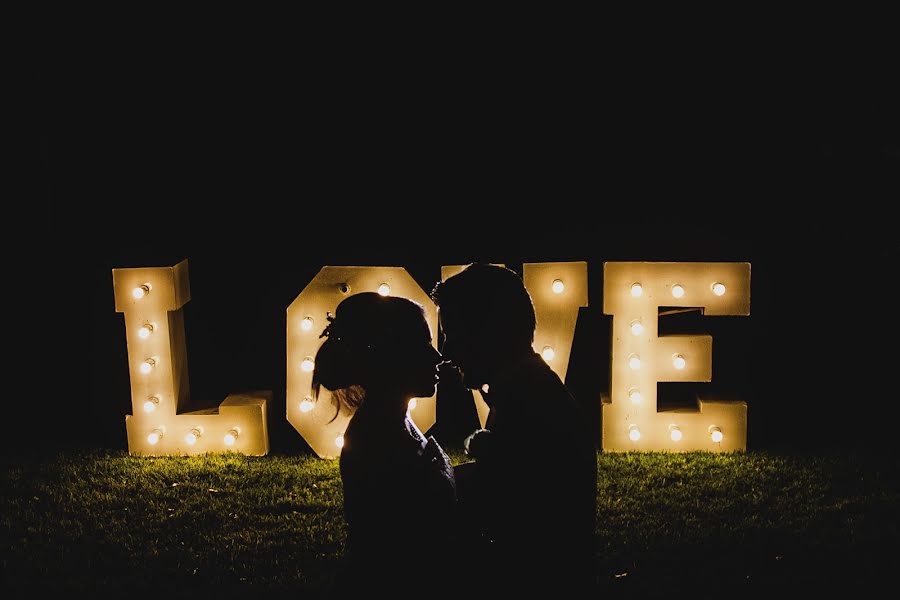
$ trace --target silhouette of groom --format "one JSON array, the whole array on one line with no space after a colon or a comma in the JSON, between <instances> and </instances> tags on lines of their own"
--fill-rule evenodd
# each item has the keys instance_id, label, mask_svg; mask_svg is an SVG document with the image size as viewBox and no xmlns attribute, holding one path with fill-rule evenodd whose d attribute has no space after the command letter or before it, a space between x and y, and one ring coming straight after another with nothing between
<instances>
[{"instance_id":1,"label":"silhouette of groom","mask_svg":"<svg viewBox=\"0 0 900 600\"><path fill-rule=\"evenodd\" d=\"M443 336L442 355L460 370L464 387L483 390L490 410L485 427L466 438L467 454L474 460L456 467L462 531L469 540L465 547L474 564L471 573L480 589L494 593L522 590L582 591L595 585L592 560L596 504L597 450L580 407L559 378L532 348L536 320L532 300L518 274L507 268L474 262L457 274L436 285L431 294L437 306Z\"/></svg>"}]
</instances>

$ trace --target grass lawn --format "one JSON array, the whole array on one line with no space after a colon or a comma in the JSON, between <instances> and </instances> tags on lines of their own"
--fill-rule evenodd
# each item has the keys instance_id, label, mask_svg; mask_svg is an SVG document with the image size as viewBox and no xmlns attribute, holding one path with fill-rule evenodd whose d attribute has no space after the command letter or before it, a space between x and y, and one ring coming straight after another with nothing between
<instances>
[{"instance_id":1,"label":"grass lawn","mask_svg":"<svg viewBox=\"0 0 900 600\"><path fill-rule=\"evenodd\" d=\"M123 452L64 453L47 458L2 458L0 473L0 594L32 597L42 593L83 591L101 596L166 597L324 597L341 557L346 530L342 518L342 494L337 463L306 455L254 457L224 454L177 458L137 458ZM884 454L794 455L752 452L743 454L600 454L596 543L598 597L692 596L727 597L793 592L861 591L882 582L891 583L900 566L900 469L894 456ZM460 555L458 569L467 568L467 558Z\"/></svg>"}]
</instances>

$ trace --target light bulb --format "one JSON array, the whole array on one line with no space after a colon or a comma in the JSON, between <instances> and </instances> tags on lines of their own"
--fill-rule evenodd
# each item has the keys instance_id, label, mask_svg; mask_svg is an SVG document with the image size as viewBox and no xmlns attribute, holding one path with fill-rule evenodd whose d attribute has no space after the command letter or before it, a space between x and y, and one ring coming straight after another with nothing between
<instances>
[{"instance_id":1,"label":"light bulb","mask_svg":"<svg viewBox=\"0 0 900 600\"><path fill-rule=\"evenodd\" d=\"M301 363L301 369L306 372L310 372L314 370L315 365L314 361L312 357L305 357Z\"/></svg>"},{"instance_id":2,"label":"light bulb","mask_svg":"<svg viewBox=\"0 0 900 600\"><path fill-rule=\"evenodd\" d=\"M152 431L147 437L147 440L149 444L153 445L157 444L163 435L163 431L158 428Z\"/></svg>"},{"instance_id":3,"label":"light bulb","mask_svg":"<svg viewBox=\"0 0 900 600\"><path fill-rule=\"evenodd\" d=\"M679 354L675 354L673 358L673 365L676 369L681 370L685 368L686 362L683 356Z\"/></svg>"},{"instance_id":4,"label":"light bulb","mask_svg":"<svg viewBox=\"0 0 900 600\"><path fill-rule=\"evenodd\" d=\"M150 396L144 403L143 407L145 412L150 413L154 412L159 402L159 398L155 396Z\"/></svg>"},{"instance_id":5,"label":"light bulb","mask_svg":"<svg viewBox=\"0 0 900 600\"><path fill-rule=\"evenodd\" d=\"M636 319L636 320L632 321L630 326L632 334L636 336L643 334L643 326L640 320Z\"/></svg>"},{"instance_id":6,"label":"light bulb","mask_svg":"<svg viewBox=\"0 0 900 600\"><path fill-rule=\"evenodd\" d=\"M680 284L676 284L672 286L671 293L674 298L680 298L684 296L685 292L684 288Z\"/></svg>"},{"instance_id":7,"label":"light bulb","mask_svg":"<svg viewBox=\"0 0 900 600\"><path fill-rule=\"evenodd\" d=\"M235 444L236 440L240 433L238 428L233 428L223 437L223 441L226 446L232 446Z\"/></svg>"},{"instance_id":8,"label":"light bulb","mask_svg":"<svg viewBox=\"0 0 900 600\"><path fill-rule=\"evenodd\" d=\"M723 438L723 433L719 427L715 426L711 426L709 429L711 441L715 443L721 442Z\"/></svg>"},{"instance_id":9,"label":"light bulb","mask_svg":"<svg viewBox=\"0 0 900 600\"><path fill-rule=\"evenodd\" d=\"M135 299L141 299L150 293L152 286L148 283L146 283L136 287L132 289L132 294Z\"/></svg>"},{"instance_id":10,"label":"light bulb","mask_svg":"<svg viewBox=\"0 0 900 600\"><path fill-rule=\"evenodd\" d=\"M629 398L633 404L638 404L642 401L642 397L640 391L633 387L628 394Z\"/></svg>"},{"instance_id":11,"label":"light bulb","mask_svg":"<svg viewBox=\"0 0 900 600\"><path fill-rule=\"evenodd\" d=\"M138 334L140 338L145 339L149 337L153 331L154 327L152 323L145 323L138 329Z\"/></svg>"},{"instance_id":12,"label":"light bulb","mask_svg":"<svg viewBox=\"0 0 900 600\"><path fill-rule=\"evenodd\" d=\"M156 364L155 358L147 358L139 367L141 374L148 374L152 371Z\"/></svg>"},{"instance_id":13,"label":"light bulb","mask_svg":"<svg viewBox=\"0 0 900 600\"><path fill-rule=\"evenodd\" d=\"M631 287L631 296L636 298L641 297L643 292L642 287L640 283L634 283Z\"/></svg>"},{"instance_id":14,"label":"light bulb","mask_svg":"<svg viewBox=\"0 0 900 600\"><path fill-rule=\"evenodd\" d=\"M200 428L193 428L185 437L185 442L189 445L194 445L202 434Z\"/></svg>"},{"instance_id":15,"label":"light bulb","mask_svg":"<svg viewBox=\"0 0 900 600\"><path fill-rule=\"evenodd\" d=\"M719 282L715 282L717 283L712 284L712 290L715 295L719 296L723 296L726 292L726 286Z\"/></svg>"},{"instance_id":16,"label":"light bulb","mask_svg":"<svg viewBox=\"0 0 900 600\"><path fill-rule=\"evenodd\" d=\"M489 394L490 385L488 383L484 383L481 387L481 391L485 394Z\"/></svg>"},{"instance_id":17,"label":"light bulb","mask_svg":"<svg viewBox=\"0 0 900 600\"><path fill-rule=\"evenodd\" d=\"M417 404L417 398L413 398L409 400L408 405L408 410L413 410L416 408Z\"/></svg>"},{"instance_id":18,"label":"light bulb","mask_svg":"<svg viewBox=\"0 0 900 600\"><path fill-rule=\"evenodd\" d=\"M629 437L631 441L637 441L641 438L641 434L639 428L635 425L629 425Z\"/></svg>"},{"instance_id":19,"label":"light bulb","mask_svg":"<svg viewBox=\"0 0 900 600\"><path fill-rule=\"evenodd\" d=\"M553 292L556 294L560 294L564 292L565 288L564 282L559 279L555 279L552 283L551 287Z\"/></svg>"},{"instance_id":20,"label":"light bulb","mask_svg":"<svg viewBox=\"0 0 900 600\"><path fill-rule=\"evenodd\" d=\"M299 403L299 408L301 412L306 413L312 410L315 406L315 404L310 397L307 397Z\"/></svg>"},{"instance_id":21,"label":"light bulb","mask_svg":"<svg viewBox=\"0 0 900 600\"><path fill-rule=\"evenodd\" d=\"M676 442L682 440L682 432L678 426L674 425L669 425L670 432L670 436L671 440Z\"/></svg>"},{"instance_id":22,"label":"light bulb","mask_svg":"<svg viewBox=\"0 0 900 600\"><path fill-rule=\"evenodd\" d=\"M344 444L344 438L343 434L339 435L335 438L335 443L338 448L343 448Z\"/></svg>"},{"instance_id":23,"label":"light bulb","mask_svg":"<svg viewBox=\"0 0 900 600\"><path fill-rule=\"evenodd\" d=\"M301 320L300 326L303 331L309 331L313 328L314 322L314 318L308 316Z\"/></svg>"},{"instance_id":24,"label":"light bulb","mask_svg":"<svg viewBox=\"0 0 900 600\"><path fill-rule=\"evenodd\" d=\"M635 354L631 354L629 357L628 362L629 367L633 370L638 370L641 366L641 362L639 356Z\"/></svg>"},{"instance_id":25,"label":"light bulb","mask_svg":"<svg viewBox=\"0 0 900 600\"><path fill-rule=\"evenodd\" d=\"M378 288L377 293L382 296L386 296L390 295L391 290L390 286L386 283L382 283Z\"/></svg>"},{"instance_id":26,"label":"light bulb","mask_svg":"<svg viewBox=\"0 0 900 600\"><path fill-rule=\"evenodd\" d=\"M555 352L553 348L549 346L545 346L543 349L541 354L544 360L549 362L549 361L553 360L555 356Z\"/></svg>"}]
</instances>

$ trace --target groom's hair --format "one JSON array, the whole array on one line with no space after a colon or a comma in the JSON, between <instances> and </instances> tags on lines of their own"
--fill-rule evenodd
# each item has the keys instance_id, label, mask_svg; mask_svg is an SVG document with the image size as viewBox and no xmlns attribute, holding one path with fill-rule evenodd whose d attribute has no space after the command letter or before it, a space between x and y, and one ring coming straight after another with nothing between
<instances>
[{"instance_id":1,"label":"groom's hair","mask_svg":"<svg viewBox=\"0 0 900 600\"><path fill-rule=\"evenodd\" d=\"M511 345L532 344L536 322L533 302L520 276L509 268L483 263L471 263L460 272L435 285L430 296L442 311L451 312L471 330L495 333Z\"/></svg>"}]
</instances>

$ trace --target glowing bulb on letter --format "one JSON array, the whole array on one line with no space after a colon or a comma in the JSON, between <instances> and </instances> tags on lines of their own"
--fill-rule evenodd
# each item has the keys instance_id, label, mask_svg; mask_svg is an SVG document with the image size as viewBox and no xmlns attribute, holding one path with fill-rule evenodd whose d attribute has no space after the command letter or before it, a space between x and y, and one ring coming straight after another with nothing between
<instances>
[{"instance_id":1,"label":"glowing bulb on letter","mask_svg":"<svg viewBox=\"0 0 900 600\"><path fill-rule=\"evenodd\" d=\"M306 413L310 411L316 406L310 397L306 397L300 402L299 407L301 412Z\"/></svg>"},{"instance_id":2,"label":"glowing bulb on letter","mask_svg":"<svg viewBox=\"0 0 900 600\"><path fill-rule=\"evenodd\" d=\"M723 296L726 292L726 286L721 283L717 282L712 285L712 290L715 295L719 296Z\"/></svg>"},{"instance_id":3,"label":"glowing bulb on letter","mask_svg":"<svg viewBox=\"0 0 900 600\"><path fill-rule=\"evenodd\" d=\"M234 428L224 435L223 440L226 446L233 446L236 440L239 435L239 428Z\"/></svg>"},{"instance_id":4,"label":"glowing bulb on letter","mask_svg":"<svg viewBox=\"0 0 900 600\"><path fill-rule=\"evenodd\" d=\"M343 433L335 438L335 443L338 448L343 448L344 444L344 438Z\"/></svg>"},{"instance_id":5,"label":"glowing bulb on letter","mask_svg":"<svg viewBox=\"0 0 900 600\"><path fill-rule=\"evenodd\" d=\"M670 433L670 437L672 441L680 441L682 438L682 432L678 426L674 425L669 425Z\"/></svg>"},{"instance_id":6,"label":"glowing bulb on letter","mask_svg":"<svg viewBox=\"0 0 900 600\"><path fill-rule=\"evenodd\" d=\"M640 320L635 320L631 322L631 333L636 336L640 335L643 331L643 326Z\"/></svg>"},{"instance_id":7,"label":"glowing bulb on letter","mask_svg":"<svg viewBox=\"0 0 900 600\"><path fill-rule=\"evenodd\" d=\"M409 400L408 404L408 408L409 410L413 410L416 408L417 404L417 398L413 398Z\"/></svg>"},{"instance_id":8,"label":"glowing bulb on letter","mask_svg":"<svg viewBox=\"0 0 900 600\"><path fill-rule=\"evenodd\" d=\"M386 296L390 295L391 289L389 285L385 283L382 283L378 288L377 293L382 296Z\"/></svg>"},{"instance_id":9,"label":"glowing bulb on letter","mask_svg":"<svg viewBox=\"0 0 900 600\"><path fill-rule=\"evenodd\" d=\"M556 294L560 294L564 292L565 288L564 282L559 279L555 279L552 283L551 287L553 292Z\"/></svg>"},{"instance_id":10,"label":"glowing bulb on letter","mask_svg":"<svg viewBox=\"0 0 900 600\"><path fill-rule=\"evenodd\" d=\"M634 283L631 287L631 296L636 298L642 296L642 291L643 293L642 287L640 283Z\"/></svg>"},{"instance_id":11,"label":"glowing bulb on letter","mask_svg":"<svg viewBox=\"0 0 900 600\"><path fill-rule=\"evenodd\" d=\"M159 398L155 396L150 396L145 402L143 406L144 411L148 413L154 412L159 402Z\"/></svg>"},{"instance_id":12,"label":"glowing bulb on letter","mask_svg":"<svg viewBox=\"0 0 900 600\"><path fill-rule=\"evenodd\" d=\"M194 445L198 439L201 435L201 431L197 428L193 428L185 437L185 442L189 445Z\"/></svg>"},{"instance_id":13,"label":"glowing bulb on letter","mask_svg":"<svg viewBox=\"0 0 900 600\"><path fill-rule=\"evenodd\" d=\"M310 357L305 357L301 363L301 369L306 372L310 372L314 370L315 365L314 360Z\"/></svg>"},{"instance_id":14,"label":"glowing bulb on letter","mask_svg":"<svg viewBox=\"0 0 900 600\"><path fill-rule=\"evenodd\" d=\"M686 362L683 356L677 353L673 358L673 365L676 369L681 370L685 368Z\"/></svg>"},{"instance_id":15,"label":"glowing bulb on letter","mask_svg":"<svg viewBox=\"0 0 900 600\"><path fill-rule=\"evenodd\" d=\"M139 367L141 374L148 374L152 371L156 364L155 358L147 358Z\"/></svg>"},{"instance_id":16,"label":"glowing bulb on letter","mask_svg":"<svg viewBox=\"0 0 900 600\"><path fill-rule=\"evenodd\" d=\"M555 352L553 348L549 346L545 346L542 351L542 356L545 361L549 361L553 360L555 356Z\"/></svg>"},{"instance_id":17,"label":"glowing bulb on letter","mask_svg":"<svg viewBox=\"0 0 900 600\"><path fill-rule=\"evenodd\" d=\"M303 331L310 331L313 327L314 323L314 319L310 316L306 316L301 322L300 326Z\"/></svg>"},{"instance_id":18,"label":"glowing bulb on letter","mask_svg":"<svg viewBox=\"0 0 900 600\"><path fill-rule=\"evenodd\" d=\"M641 434L639 428L635 425L629 425L629 437L631 441L637 441L641 438Z\"/></svg>"},{"instance_id":19,"label":"glowing bulb on letter","mask_svg":"<svg viewBox=\"0 0 900 600\"><path fill-rule=\"evenodd\" d=\"M635 354L629 355L628 363L629 367L633 370L638 370L641 366L641 362L639 356Z\"/></svg>"},{"instance_id":20,"label":"glowing bulb on letter","mask_svg":"<svg viewBox=\"0 0 900 600\"><path fill-rule=\"evenodd\" d=\"M680 298L684 296L685 292L684 287L678 284L674 284L671 291L673 297Z\"/></svg>"},{"instance_id":21,"label":"glowing bulb on letter","mask_svg":"<svg viewBox=\"0 0 900 600\"><path fill-rule=\"evenodd\" d=\"M148 282L137 287L132 290L132 294L135 299L140 299L144 298L148 294L149 294L152 286Z\"/></svg>"},{"instance_id":22,"label":"glowing bulb on letter","mask_svg":"<svg viewBox=\"0 0 900 600\"><path fill-rule=\"evenodd\" d=\"M155 429L147 436L147 440L149 444L153 445L157 444L163 435L163 431L160 429Z\"/></svg>"},{"instance_id":23,"label":"glowing bulb on letter","mask_svg":"<svg viewBox=\"0 0 900 600\"><path fill-rule=\"evenodd\" d=\"M720 428L716 426L711 426L709 429L711 440L716 443L721 442L723 438L723 434Z\"/></svg>"},{"instance_id":24,"label":"glowing bulb on letter","mask_svg":"<svg viewBox=\"0 0 900 600\"><path fill-rule=\"evenodd\" d=\"M148 338L154 329L153 324L149 323L146 323L140 327L138 331L138 334L140 338L144 339Z\"/></svg>"},{"instance_id":25,"label":"glowing bulb on letter","mask_svg":"<svg viewBox=\"0 0 900 600\"><path fill-rule=\"evenodd\" d=\"M633 404L638 404L642 401L642 397L640 392L636 389L631 389L629 392L629 398Z\"/></svg>"}]
</instances>

